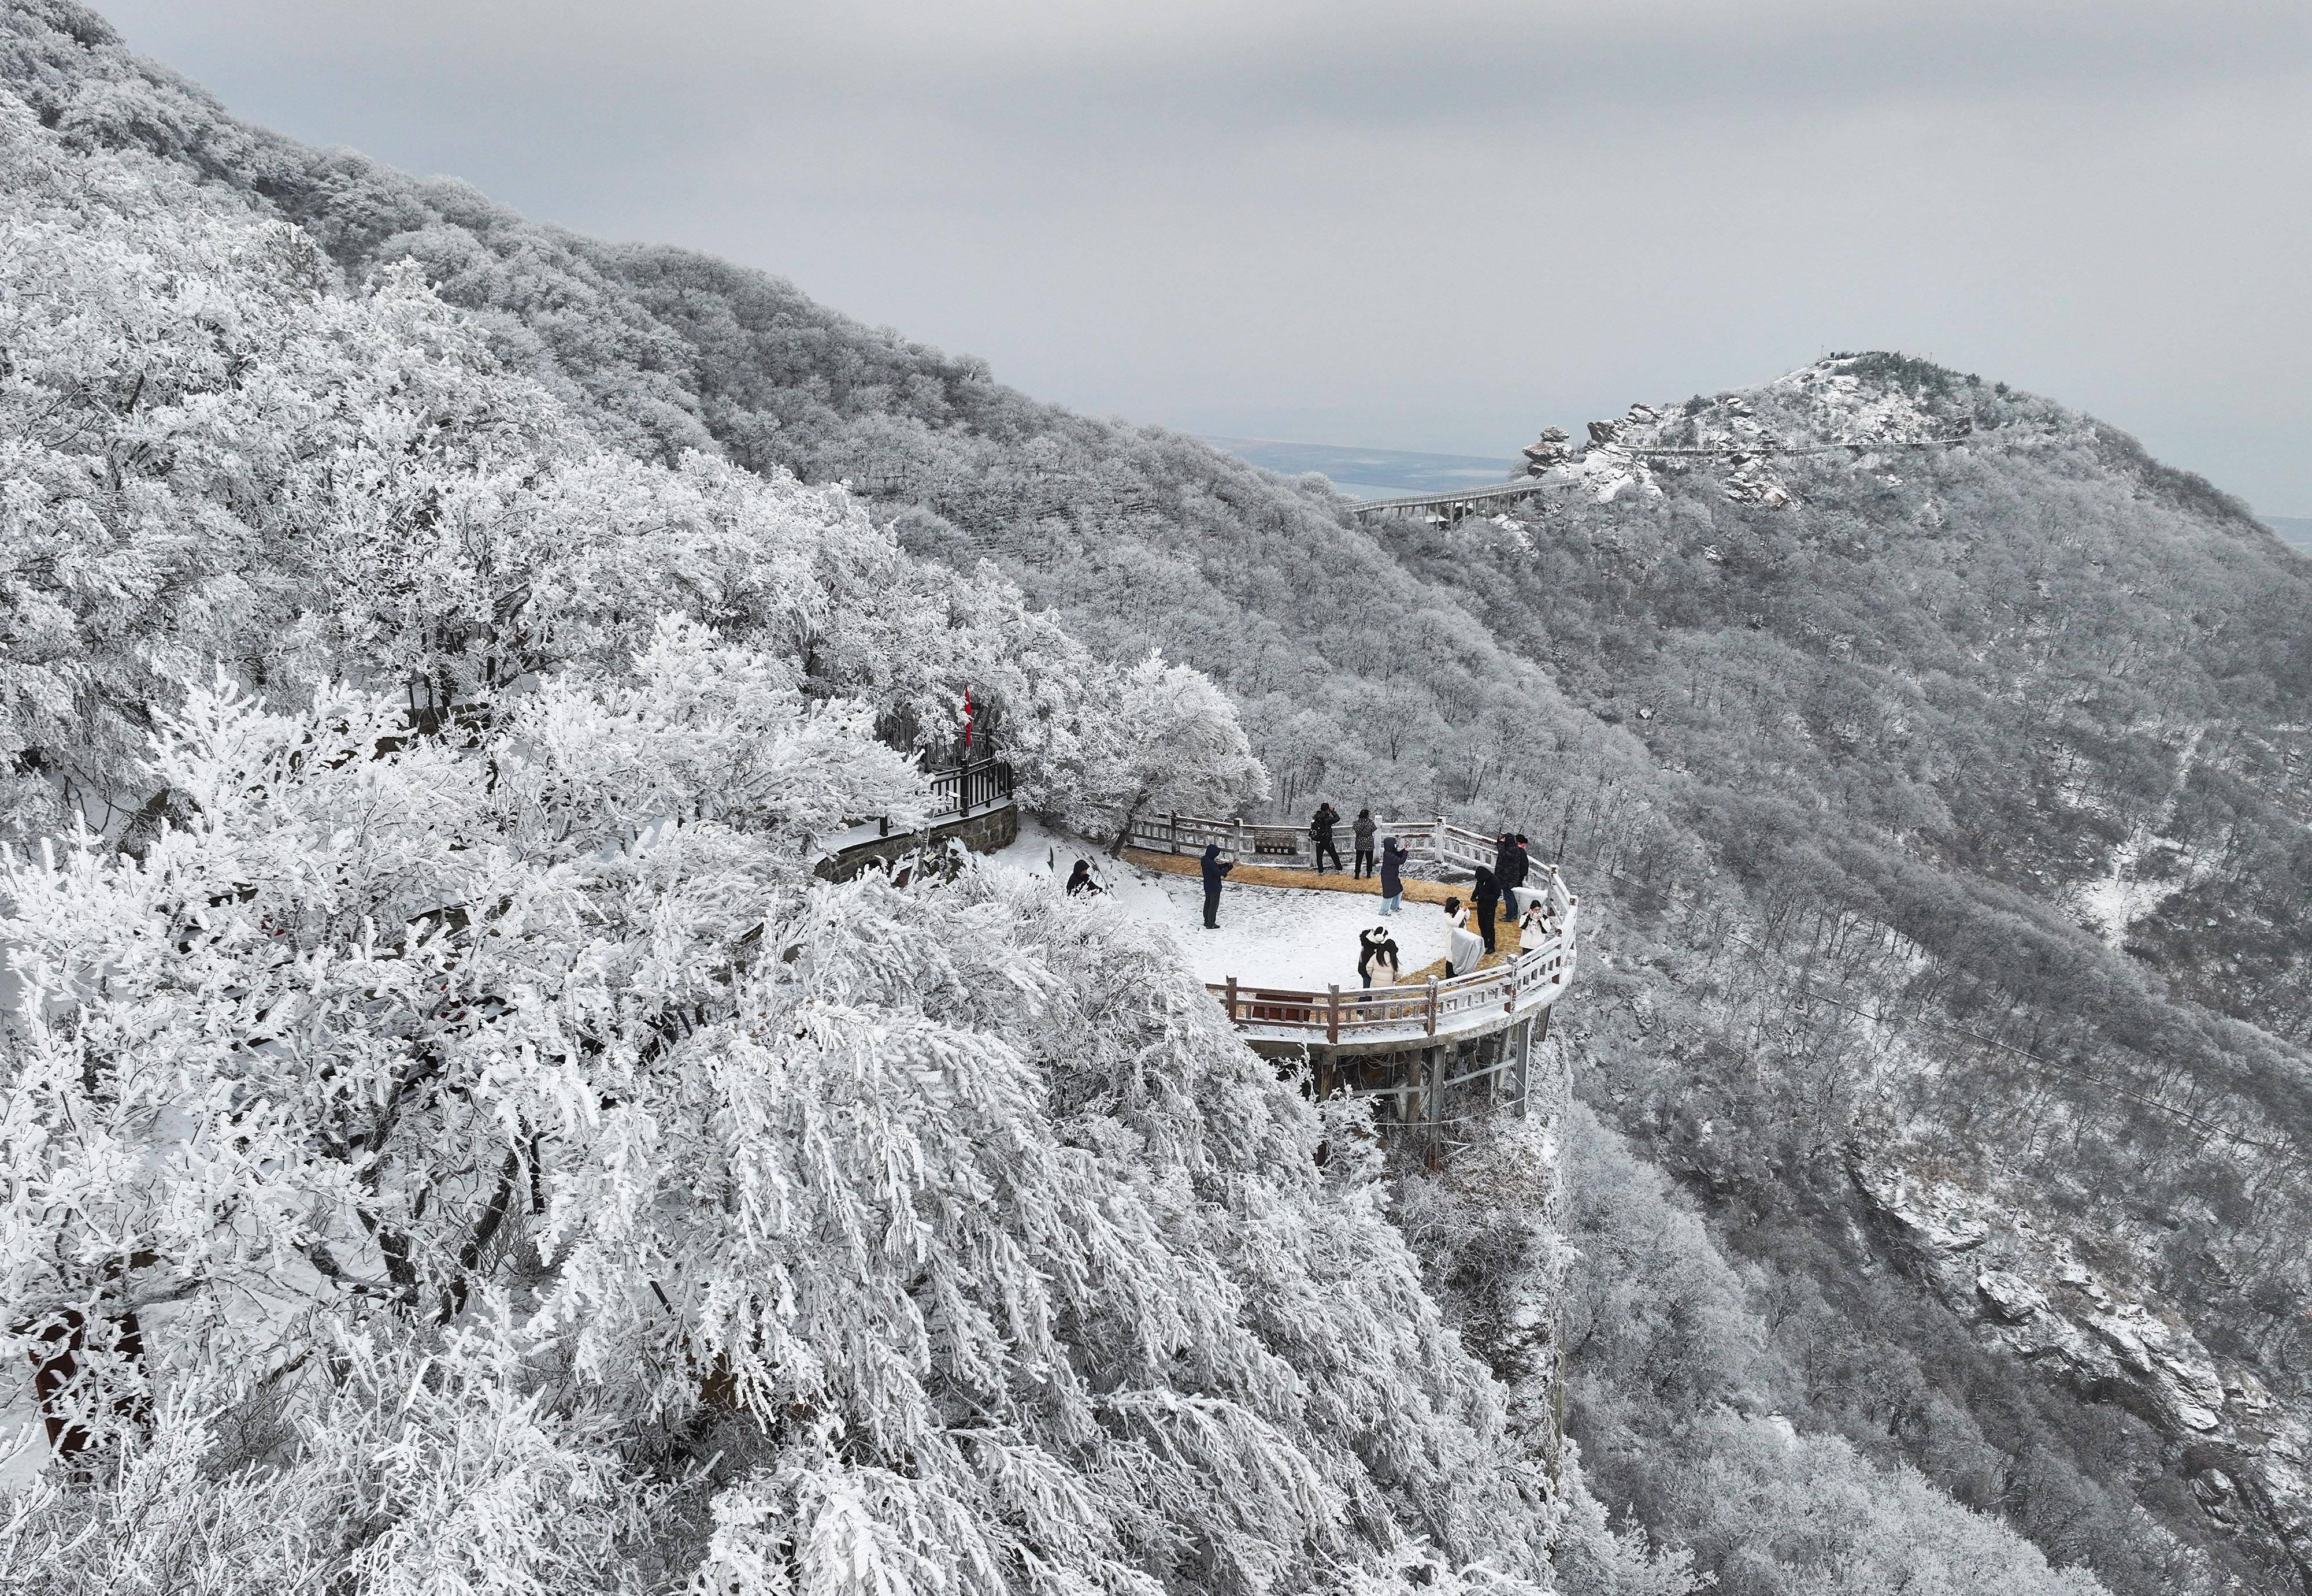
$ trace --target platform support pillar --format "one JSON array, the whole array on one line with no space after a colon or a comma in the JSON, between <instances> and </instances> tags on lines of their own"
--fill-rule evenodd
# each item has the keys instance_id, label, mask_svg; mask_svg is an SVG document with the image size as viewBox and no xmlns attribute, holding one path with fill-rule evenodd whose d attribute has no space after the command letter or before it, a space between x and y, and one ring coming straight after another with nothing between
<instances>
[{"instance_id":1,"label":"platform support pillar","mask_svg":"<svg viewBox=\"0 0 2312 1596\"><path fill-rule=\"evenodd\" d=\"M1424 1159L1429 1168L1435 1169L1442 1159L1444 1134L1444 1088L1448 1047L1441 1044L1423 1048L1421 1057L1422 1107L1419 1132L1424 1145Z\"/></svg>"},{"instance_id":2,"label":"platform support pillar","mask_svg":"<svg viewBox=\"0 0 2312 1596\"><path fill-rule=\"evenodd\" d=\"M1517 1041L1517 1060L1515 1068L1516 1113L1520 1120L1527 1118L1528 1111L1529 1072L1533 1042L1533 1020L1528 1018L1519 1025Z\"/></svg>"}]
</instances>

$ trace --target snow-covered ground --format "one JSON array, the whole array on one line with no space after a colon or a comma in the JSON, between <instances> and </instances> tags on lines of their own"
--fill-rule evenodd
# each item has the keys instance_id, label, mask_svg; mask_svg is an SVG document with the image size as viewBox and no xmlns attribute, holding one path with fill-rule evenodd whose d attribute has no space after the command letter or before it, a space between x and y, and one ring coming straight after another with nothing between
<instances>
[{"instance_id":1,"label":"snow-covered ground","mask_svg":"<svg viewBox=\"0 0 2312 1596\"><path fill-rule=\"evenodd\" d=\"M1224 892L1216 931L1203 929L1201 879L1142 869L1023 816L1020 840L993 858L1005 865L1050 878L1056 892L1078 859L1090 859L1109 901L1122 913L1169 929L1201 979L1216 983L1234 975L1241 983L1320 990L1333 982L1355 990L1359 932L1376 925L1387 925L1400 948L1402 970L1408 973L1444 955L1449 927L1441 907L1407 901L1397 915L1382 919L1378 897L1328 891L1228 885Z\"/></svg>"},{"instance_id":2,"label":"snow-covered ground","mask_svg":"<svg viewBox=\"0 0 2312 1596\"><path fill-rule=\"evenodd\" d=\"M2075 904L2081 917L2111 947L2123 947L2129 927L2158 910L2167 900L2204 878L2204 870L2179 842L2161 834L2172 824L2209 727L2200 724L2186 728L2185 741L2178 754L2176 772L2162 807L2149 828L2139 828L2115 847L2109 874L2075 888ZM2172 851L2181 870L2146 881L2138 873L2139 861L2154 847ZM2080 795L2068 799L2074 807L2109 809Z\"/></svg>"}]
</instances>

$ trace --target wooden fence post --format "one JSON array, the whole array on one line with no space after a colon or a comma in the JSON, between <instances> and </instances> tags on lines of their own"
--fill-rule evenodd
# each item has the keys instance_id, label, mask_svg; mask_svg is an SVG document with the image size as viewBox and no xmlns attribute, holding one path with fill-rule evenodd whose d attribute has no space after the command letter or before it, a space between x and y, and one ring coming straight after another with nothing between
<instances>
[{"instance_id":1,"label":"wooden fence post","mask_svg":"<svg viewBox=\"0 0 2312 1596\"><path fill-rule=\"evenodd\" d=\"M1432 975L1427 979L1426 1034L1433 1038L1438 1031L1439 985L1436 978Z\"/></svg>"},{"instance_id":2,"label":"wooden fence post","mask_svg":"<svg viewBox=\"0 0 2312 1596\"><path fill-rule=\"evenodd\" d=\"M1340 1020L1340 989L1337 983L1330 984L1327 1014L1327 1042L1336 1045L1339 1040Z\"/></svg>"},{"instance_id":3,"label":"wooden fence post","mask_svg":"<svg viewBox=\"0 0 2312 1596\"><path fill-rule=\"evenodd\" d=\"M1171 812L1169 816L1169 851L1177 856L1178 850L1178 816L1177 812Z\"/></svg>"},{"instance_id":4,"label":"wooden fence post","mask_svg":"<svg viewBox=\"0 0 2312 1596\"><path fill-rule=\"evenodd\" d=\"M1226 979L1226 1005L1229 1019L1232 1025L1238 1023L1238 981L1236 976L1230 975Z\"/></svg>"}]
</instances>

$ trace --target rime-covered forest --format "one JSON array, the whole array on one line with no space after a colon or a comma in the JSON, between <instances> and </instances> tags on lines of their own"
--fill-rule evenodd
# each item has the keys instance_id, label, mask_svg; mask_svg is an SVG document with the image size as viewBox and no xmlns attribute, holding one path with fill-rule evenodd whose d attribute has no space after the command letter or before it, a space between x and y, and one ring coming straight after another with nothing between
<instances>
[{"instance_id":1,"label":"rime-covered forest","mask_svg":"<svg viewBox=\"0 0 2312 1596\"><path fill-rule=\"evenodd\" d=\"M0 1407L31 1435L43 1347L75 1347L66 1444L5 1464L0 1591L986 1592L2281 1592L2312 1581L2312 977L2299 910L2312 884L2312 568L2227 495L2061 405L1900 355L1842 354L1747 391L1633 406L1502 516L1362 522L1321 478L1281 479L1178 434L1066 414L746 268L544 228L474 192L251 128L64 0L14 0L0 16L0 929L13 1016L0 1041ZM1553 1034L1582 1101L1548 1132L1509 1124L1435 1172L1391 1164L1242 1046L1173 954L1118 919L974 868L907 887L811 878L814 838L922 803L918 756L943 758L967 689L1038 813L1085 827L1123 805L1301 816L1318 800L1521 829L1584 894L1583 965Z\"/></svg>"}]
</instances>

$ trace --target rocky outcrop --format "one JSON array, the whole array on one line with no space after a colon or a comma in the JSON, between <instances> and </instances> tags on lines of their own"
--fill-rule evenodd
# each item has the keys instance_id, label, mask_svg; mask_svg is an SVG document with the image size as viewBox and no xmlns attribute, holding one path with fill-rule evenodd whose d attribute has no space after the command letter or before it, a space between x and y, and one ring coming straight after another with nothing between
<instances>
[{"instance_id":1,"label":"rocky outcrop","mask_svg":"<svg viewBox=\"0 0 2312 1596\"><path fill-rule=\"evenodd\" d=\"M1779 510L1787 507L1794 500L1786 484L1756 459L1740 462L1721 481L1721 485L1728 497L1735 501Z\"/></svg>"},{"instance_id":2,"label":"rocky outcrop","mask_svg":"<svg viewBox=\"0 0 2312 1596\"><path fill-rule=\"evenodd\" d=\"M2254 1374L2211 1355L2174 1308L2097 1274L2077 1257L2069 1242L1963 1188L1919 1177L1875 1151L1857 1149L1849 1156L1849 1173L1886 1233L1945 1304L1970 1321L1979 1339L2006 1348L2092 1400L2119 1402L2156 1427L2181 1450L2195 1496L2211 1522L2229 1532L2277 1541L2312 1587L2312 1423L2276 1398Z\"/></svg>"},{"instance_id":3,"label":"rocky outcrop","mask_svg":"<svg viewBox=\"0 0 2312 1596\"><path fill-rule=\"evenodd\" d=\"M1521 451L1528 462L1527 472L1532 475L1539 475L1554 467L1563 464L1572 458L1571 441L1567 433L1562 429L1553 427L1542 431L1535 443Z\"/></svg>"}]
</instances>

